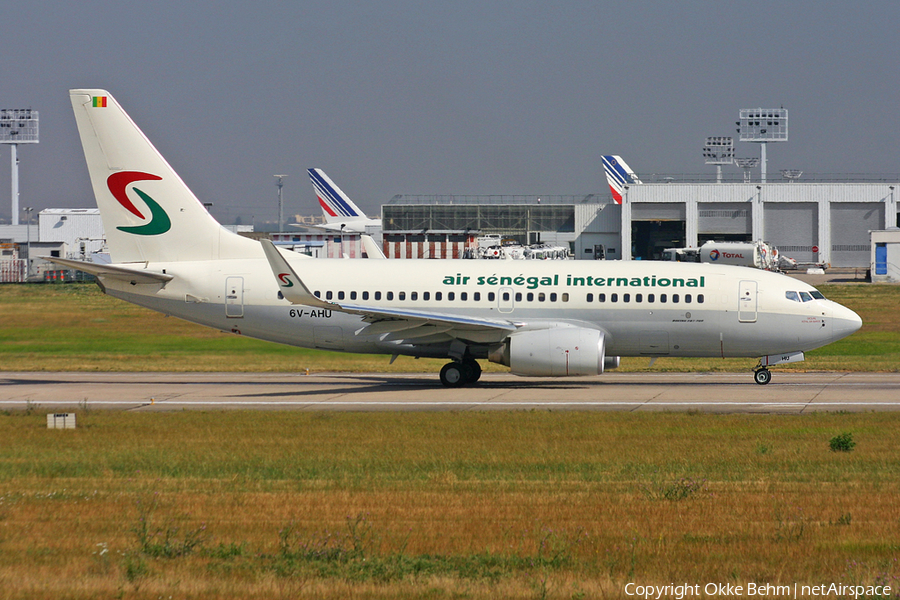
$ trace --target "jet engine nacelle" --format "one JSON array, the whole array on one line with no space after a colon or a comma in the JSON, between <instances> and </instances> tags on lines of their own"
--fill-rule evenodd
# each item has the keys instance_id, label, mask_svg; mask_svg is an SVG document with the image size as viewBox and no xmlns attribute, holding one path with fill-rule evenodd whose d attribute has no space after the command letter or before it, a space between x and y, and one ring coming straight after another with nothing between
<instances>
[{"instance_id":1,"label":"jet engine nacelle","mask_svg":"<svg viewBox=\"0 0 900 600\"><path fill-rule=\"evenodd\" d=\"M504 345L492 352L489 357L490 361L510 366L512 374L523 376L573 376L602 374L608 363L611 368L618 366L618 357L609 357L613 360L607 361L605 355L605 335L603 331L574 327L559 327L548 329L518 332L511 335Z\"/></svg>"}]
</instances>

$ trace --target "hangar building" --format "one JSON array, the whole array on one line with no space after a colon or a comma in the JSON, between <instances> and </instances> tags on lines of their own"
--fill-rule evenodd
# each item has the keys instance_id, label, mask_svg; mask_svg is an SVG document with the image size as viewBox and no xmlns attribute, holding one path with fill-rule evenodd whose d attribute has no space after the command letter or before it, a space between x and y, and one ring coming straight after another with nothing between
<instances>
[{"instance_id":1,"label":"hangar building","mask_svg":"<svg viewBox=\"0 0 900 600\"><path fill-rule=\"evenodd\" d=\"M382 210L385 255L396 258L457 257L458 251L441 252L442 245L471 243L474 235L499 234L526 244L541 242L567 246L575 259L659 259L663 249L673 247L698 247L708 240L727 241L764 240L776 246L784 254L803 264L826 264L835 267L869 267L872 249L870 231L899 226L898 201L899 177L851 181L830 181L814 176L803 182L797 180L764 183L705 180L701 177L677 179L652 175L639 175L643 183L626 186L621 205L614 202L610 193L572 196L395 196Z\"/></svg>"}]
</instances>

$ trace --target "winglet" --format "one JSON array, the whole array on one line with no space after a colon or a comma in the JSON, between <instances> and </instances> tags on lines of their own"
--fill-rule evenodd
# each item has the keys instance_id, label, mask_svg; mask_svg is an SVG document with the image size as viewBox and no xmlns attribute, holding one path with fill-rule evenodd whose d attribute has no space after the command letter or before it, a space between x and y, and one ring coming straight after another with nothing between
<instances>
[{"instance_id":1,"label":"winglet","mask_svg":"<svg viewBox=\"0 0 900 600\"><path fill-rule=\"evenodd\" d=\"M259 240L284 298L295 304L331 309L340 309L339 305L321 300L312 294L284 257L270 240Z\"/></svg>"},{"instance_id":2,"label":"winglet","mask_svg":"<svg viewBox=\"0 0 900 600\"><path fill-rule=\"evenodd\" d=\"M360 236L367 258L372 259L385 259L386 257L382 250L380 249L371 236L364 234Z\"/></svg>"}]
</instances>

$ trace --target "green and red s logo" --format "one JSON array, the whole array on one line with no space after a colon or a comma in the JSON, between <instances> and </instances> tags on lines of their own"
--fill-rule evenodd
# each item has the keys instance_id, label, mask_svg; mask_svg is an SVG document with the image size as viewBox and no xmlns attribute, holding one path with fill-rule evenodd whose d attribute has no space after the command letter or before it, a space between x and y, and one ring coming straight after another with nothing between
<instances>
[{"instance_id":1,"label":"green and red s logo","mask_svg":"<svg viewBox=\"0 0 900 600\"><path fill-rule=\"evenodd\" d=\"M286 288L291 287L295 284L289 279L290 275L289 273L279 273L277 276L281 283L281 287L285 287Z\"/></svg>"},{"instance_id":2,"label":"green and red s logo","mask_svg":"<svg viewBox=\"0 0 900 600\"><path fill-rule=\"evenodd\" d=\"M123 207L136 216L142 219L147 219L134 205L127 196L126 189L128 185L137 181L152 180L161 180L161 177L147 173L135 171L124 171L111 174L107 180L108 187L113 196ZM126 227L116 227L121 231L138 235L159 235L167 232L171 227L171 222L166 212L150 196L135 187L134 190L144 202L150 210L150 220L145 225Z\"/></svg>"}]
</instances>

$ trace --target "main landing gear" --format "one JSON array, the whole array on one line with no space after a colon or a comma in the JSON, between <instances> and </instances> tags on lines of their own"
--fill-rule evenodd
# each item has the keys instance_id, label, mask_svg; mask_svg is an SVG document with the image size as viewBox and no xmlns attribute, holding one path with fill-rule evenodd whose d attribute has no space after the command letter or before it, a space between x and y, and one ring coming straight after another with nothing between
<instances>
[{"instance_id":1,"label":"main landing gear","mask_svg":"<svg viewBox=\"0 0 900 600\"><path fill-rule=\"evenodd\" d=\"M767 368L763 367L759 367L754 370L754 380L757 384L762 385L768 384L771 380L772 374Z\"/></svg>"},{"instance_id":2,"label":"main landing gear","mask_svg":"<svg viewBox=\"0 0 900 600\"><path fill-rule=\"evenodd\" d=\"M460 362L450 362L443 367L440 372L440 379L442 384L446 387L459 387L476 382L480 378L482 371L478 362L473 359L466 359Z\"/></svg>"}]
</instances>

